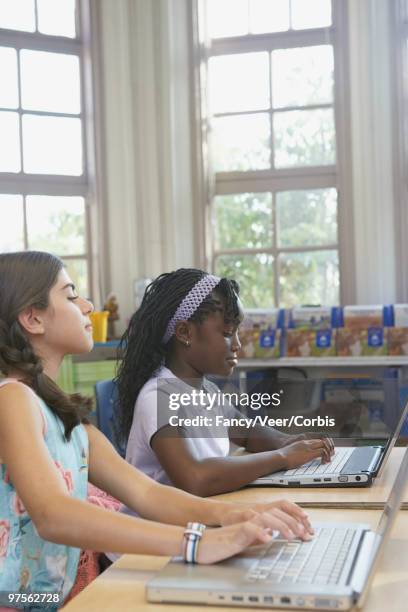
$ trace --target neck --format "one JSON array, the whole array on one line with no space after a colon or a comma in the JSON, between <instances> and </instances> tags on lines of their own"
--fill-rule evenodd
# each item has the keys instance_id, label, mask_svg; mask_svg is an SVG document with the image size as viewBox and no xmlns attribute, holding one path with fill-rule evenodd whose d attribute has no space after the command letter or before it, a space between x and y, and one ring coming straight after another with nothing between
<instances>
[{"instance_id":1,"label":"neck","mask_svg":"<svg viewBox=\"0 0 408 612\"><path fill-rule=\"evenodd\" d=\"M58 375L58 372L64 357L64 354L60 354L54 350L52 353L45 350L44 351L44 347L36 347L35 351L38 356L41 360L43 367L43 372L50 378L55 381Z\"/></svg>"},{"instance_id":2,"label":"neck","mask_svg":"<svg viewBox=\"0 0 408 612\"><path fill-rule=\"evenodd\" d=\"M182 380L188 380L188 384L194 387L199 388L201 387L203 378L203 374L195 369L192 365L180 359L176 356L169 355L166 360L165 363L166 366L174 375Z\"/></svg>"},{"instance_id":3,"label":"neck","mask_svg":"<svg viewBox=\"0 0 408 612\"><path fill-rule=\"evenodd\" d=\"M48 360L42 360L43 362L43 372L50 378L55 381L56 381L58 374L59 369L63 359L62 357L60 358L55 358Z\"/></svg>"}]
</instances>

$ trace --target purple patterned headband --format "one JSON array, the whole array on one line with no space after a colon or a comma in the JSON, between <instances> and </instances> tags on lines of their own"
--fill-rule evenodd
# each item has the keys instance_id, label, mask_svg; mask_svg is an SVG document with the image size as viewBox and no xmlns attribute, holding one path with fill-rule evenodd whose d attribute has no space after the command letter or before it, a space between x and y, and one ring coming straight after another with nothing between
<instances>
[{"instance_id":1,"label":"purple patterned headband","mask_svg":"<svg viewBox=\"0 0 408 612\"><path fill-rule=\"evenodd\" d=\"M183 299L177 308L175 313L169 322L165 333L162 340L165 345L168 342L175 332L175 326L178 321L187 321L194 313L208 295L220 282L221 278L213 275L207 274L201 280L197 282L189 292Z\"/></svg>"}]
</instances>

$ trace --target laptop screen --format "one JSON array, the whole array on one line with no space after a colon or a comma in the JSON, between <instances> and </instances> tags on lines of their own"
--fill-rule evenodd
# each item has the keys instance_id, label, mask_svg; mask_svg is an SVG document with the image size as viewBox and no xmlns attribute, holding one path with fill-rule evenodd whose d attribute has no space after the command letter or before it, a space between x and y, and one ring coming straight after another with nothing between
<instances>
[{"instance_id":1,"label":"laptop screen","mask_svg":"<svg viewBox=\"0 0 408 612\"><path fill-rule=\"evenodd\" d=\"M389 455L391 452L401 434L404 424L407 418L408 410L408 402L407 402L402 412L397 425L392 435L388 440L383 453L382 454L379 466L378 466L376 475L379 476L382 470L385 465Z\"/></svg>"}]
</instances>

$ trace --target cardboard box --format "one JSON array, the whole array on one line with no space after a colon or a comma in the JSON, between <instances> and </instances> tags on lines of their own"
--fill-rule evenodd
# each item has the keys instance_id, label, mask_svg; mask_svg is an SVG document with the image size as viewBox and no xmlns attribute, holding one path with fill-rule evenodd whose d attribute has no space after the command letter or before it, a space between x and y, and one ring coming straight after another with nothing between
<instances>
[{"instance_id":1,"label":"cardboard box","mask_svg":"<svg viewBox=\"0 0 408 612\"><path fill-rule=\"evenodd\" d=\"M281 355L281 331L280 326L283 320L283 311L279 309L247 309L245 312L245 317L239 329L239 338L241 343L240 358L279 358Z\"/></svg>"},{"instance_id":2,"label":"cardboard box","mask_svg":"<svg viewBox=\"0 0 408 612\"><path fill-rule=\"evenodd\" d=\"M286 349L285 353L287 357L322 357L335 356L335 339L334 330L330 329L320 329L316 330L310 329L287 329L285 332L285 345Z\"/></svg>"},{"instance_id":3,"label":"cardboard box","mask_svg":"<svg viewBox=\"0 0 408 612\"><path fill-rule=\"evenodd\" d=\"M394 320L393 323L396 328L408 328L408 304L394 304L393 307Z\"/></svg>"},{"instance_id":4,"label":"cardboard box","mask_svg":"<svg viewBox=\"0 0 408 612\"><path fill-rule=\"evenodd\" d=\"M293 329L311 329L315 330L330 329L333 325L332 320L333 316L331 307L311 306L309 307L303 306L301 307L295 307L290 310L289 315L288 328Z\"/></svg>"},{"instance_id":5,"label":"cardboard box","mask_svg":"<svg viewBox=\"0 0 408 612\"><path fill-rule=\"evenodd\" d=\"M354 306L345 306L343 310L343 324L346 329L367 330L370 328L380 328L387 325L391 325L391 317L392 315L390 307L381 305L365 306L356 305Z\"/></svg>"},{"instance_id":6,"label":"cardboard box","mask_svg":"<svg viewBox=\"0 0 408 612\"><path fill-rule=\"evenodd\" d=\"M388 354L395 356L401 356L408 355L408 327L389 327L388 330Z\"/></svg>"},{"instance_id":7,"label":"cardboard box","mask_svg":"<svg viewBox=\"0 0 408 612\"><path fill-rule=\"evenodd\" d=\"M380 356L387 355L387 329L380 326L376 327L370 327L365 329L351 328L340 328L336 330L336 351L338 356Z\"/></svg>"}]
</instances>

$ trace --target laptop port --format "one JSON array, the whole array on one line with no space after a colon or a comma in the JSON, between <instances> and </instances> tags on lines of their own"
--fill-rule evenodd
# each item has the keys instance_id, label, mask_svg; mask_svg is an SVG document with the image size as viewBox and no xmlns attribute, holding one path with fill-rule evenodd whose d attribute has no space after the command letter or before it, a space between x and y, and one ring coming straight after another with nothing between
<instances>
[{"instance_id":1,"label":"laptop port","mask_svg":"<svg viewBox=\"0 0 408 612\"><path fill-rule=\"evenodd\" d=\"M331 478L324 478L324 482L331 482Z\"/></svg>"},{"instance_id":2,"label":"laptop port","mask_svg":"<svg viewBox=\"0 0 408 612\"><path fill-rule=\"evenodd\" d=\"M232 596L232 601L241 602L244 600L243 596L233 595Z\"/></svg>"},{"instance_id":3,"label":"laptop port","mask_svg":"<svg viewBox=\"0 0 408 612\"><path fill-rule=\"evenodd\" d=\"M313 481L316 482L321 482L321 479L319 478L314 478Z\"/></svg>"},{"instance_id":4,"label":"laptop port","mask_svg":"<svg viewBox=\"0 0 408 612\"><path fill-rule=\"evenodd\" d=\"M263 601L263 602L268 604L272 604L274 600L273 596L267 595L268 596L264 596Z\"/></svg>"},{"instance_id":5,"label":"laptop port","mask_svg":"<svg viewBox=\"0 0 408 612\"><path fill-rule=\"evenodd\" d=\"M357 476L355 477L356 481L359 481L357 482L361 481L361 477L360 476Z\"/></svg>"},{"instance_id":6,"label":"laptop port","mask_svg":"<svg viewBox=\"0 0 408 612\"><path fill-rule=\"evenodd\" d=\"M257 596L251 595L253 596L249 596L248 599L249 602L257 602L259 601L259 597Z\"/></svg>"},{"instance_id":7,"label":"laptop port","mask_svg":"<svg viewBox=\"0 0 408 612\"><path fill-rule=\"evenodd\" d=\"M280 602L287 605L291 603L291 601L290 597L285 596L280 598Z\"/></svg>"},{"instance_id":8,"label":"laptop port","mask_svg":"<svg viewBox=\"0 0 408 612\"><path fill-rule=\"evenodd\" d=\"M340 475L338 478L339 482L348 482L348 476L346 475Z\"/></svg>"}]
</instances>

